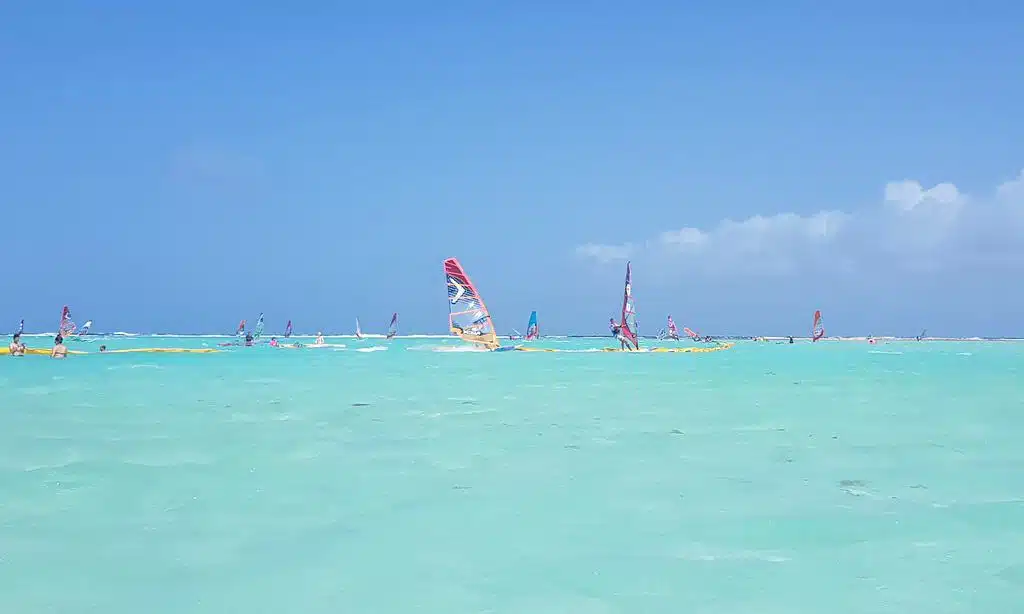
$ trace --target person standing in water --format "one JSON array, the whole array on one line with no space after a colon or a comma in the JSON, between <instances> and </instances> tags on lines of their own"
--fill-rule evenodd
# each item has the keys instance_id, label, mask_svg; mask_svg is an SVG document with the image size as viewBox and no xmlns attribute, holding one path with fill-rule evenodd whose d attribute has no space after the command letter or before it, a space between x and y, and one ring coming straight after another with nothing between
<instances>
[{"instance_id":1,"label":"person standing in water","mask_svg":"<svg viewBox=\"0 0 1024 614\"><path fill-rule=\"evenodd\" d=\"M323 333L318 331L317 336L315 341L315 345L324 345L325 343Z\"/></svg>"},{"instance_id":2,"label":"person standing in water","mask_svg":"<svg viewBox=\"0 0 1024 614\"><path fill-rule=\"evenodd\" d=\"M64 340L62 335L58 334L54 340L54 346L51 352L51 358L60 359L66 358L67 354L67 349L63 342Z\"/></svg>"},{"instance_id":3,"label":"person standing in water","mask_svg":"<svg viewBox=\"0 0 1024 614\"><path fill-rule=\"evenodd\" d=\"M25 354L26 346L20 341L21 337L21 333L17 333L13 335L13 339L9 347L9 354L12 356L24 356Z\"/></svg>"},{"instance_id":4,"label":"person standing in water","mask_svg":"<svg viewBox=\"0 0 1024 614\"><path fill-rule=\"evenodd\" d=\"M251 332L246 332L245 339L245 346L252 346L254 338Z\"/></svg>"},{"instance_id":5,"label":"person standing in water","mask_svg":"<svg viewBox=\"0 0 1024 614\"><path fill-rule=\"evenodd\" d=\"M624 350L630 349L628 340L622 332L622 327L614 322L614 318L610 318L609 323L612 335L620 341L622 351Z\"/></svg>"}]
</instances>

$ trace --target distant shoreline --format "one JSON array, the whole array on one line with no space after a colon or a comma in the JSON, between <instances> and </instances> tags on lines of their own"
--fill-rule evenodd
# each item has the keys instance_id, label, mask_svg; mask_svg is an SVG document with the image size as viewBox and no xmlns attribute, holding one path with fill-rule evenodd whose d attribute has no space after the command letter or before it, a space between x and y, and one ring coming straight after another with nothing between
<instances>
[{"instance_id":1,"label":"distant shoreline","mask_svg":"<svg viewBox=\"0 0 1024 614\"><path fill-rule=\"evenodd\" d=\"M238 336L231 334L197 333L133 333L120 331L112 333L91 333L86 336L96 338L143 337L233 339ZM1024 342L1024 338L1002 337L940 337L926 336L920 342L932 341L953 342ZM866 342L870 339L881 341L917 341L917 337L875 336L856 336L854 337L826 337L818 342ZM755 339L762 339L767 342L788 341L789 336L739 336L724 335L712 337L717 340L740 341L751 341ZM453 335L437 334L400 334L395 338L410 339L455 339ZM610 338L608 334L601 335L550 335L541 339L601 339ZM21 336L29 338L56 336L57 332L23 332ZM345 339L356 339L356 335L349 333L325 333L323 337ZM313 333L293 334L288 338L297 339L311 339L317 336ZM387 339L385 334L369 334L363 333L362 339ZM262 334L263 338L277 337L284 338L283 334ZM792 336L795 341L810 341L810 337ZM501 340L508 339L508 333L497 335ZM658 340L658 337L641 337L645 340ZM687 337L680 337L685 341Z\"/></svg>"}]
</instances>

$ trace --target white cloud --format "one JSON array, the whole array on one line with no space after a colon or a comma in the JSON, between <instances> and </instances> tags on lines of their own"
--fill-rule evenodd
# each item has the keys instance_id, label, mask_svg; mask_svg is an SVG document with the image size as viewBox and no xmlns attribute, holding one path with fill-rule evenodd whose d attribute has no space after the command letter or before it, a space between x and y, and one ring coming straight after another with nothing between
<instances>
[{"instance_id":1,"label":"white cloud","mask_svg":"<svg viewBox=\"0 0 1024 614\"><path fill-rule=\"evenodd\" d=\"M884 272L893 270L934 271L971 262L1000 263L1015 266L1024 265L1024 171L1015 179L999 186L993 198L977 199L964 195L953 183L940 183L927 189L915 180L890 181L885 187L881 203L854 211L824 210L808 215L782 213L768 216L758 215L739 221L726 219L709 229L686 227L664 232L641 245L613 245L587 244L576 249L579 256L606 263L641 257L680 267L690 272L771 275L793 274L822 268Z\"/></svg>"},{"instance_id":2,"label":"white cloud","mask_svg":"<svg viewBox=\"0 0 1024 614\"><path fill-rule=\"evenodd\" d=\"M576 249L576 253L581 256L591 259L601 263L605 263L622 260L627 260L635 251L633 244L610 245L592 244L579 245Z\"/></svg>"},{"instance_id":3,"label":"white cloud","mask_svg":"<svg viewBox=\"0 0 1024 614\"><path fill-rule=\"evenodd\" d=\"M1008 181L999 186L997 190L997 197L1002 203L1017 207L1024 207L1024 169L1014 180Z\"/></svg>"}]
</instances>

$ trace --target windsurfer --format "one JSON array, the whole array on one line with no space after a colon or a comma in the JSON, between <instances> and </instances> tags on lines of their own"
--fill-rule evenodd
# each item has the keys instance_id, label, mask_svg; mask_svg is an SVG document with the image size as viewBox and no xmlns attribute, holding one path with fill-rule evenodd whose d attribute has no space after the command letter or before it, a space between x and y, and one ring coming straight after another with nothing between
<instances>
[{"instance_id":1,"label":"windsurfer","mask_svg":"<svg viewBox=\"0 0 1024 614\"><path fill-rule=\"evenodd\" d=\"M51 352L51 358L56 358L61 359L66 358L67 352L67 347L63 344L64 340L62 335L58 333L54 340L54 346Z\"/></svg>"},{"instance_id":2,"label":"windsurfer","mask_svg":"<svg viewBox=\"0 0 1024 614\"><path fill-rule=\"evenodd\" d=\"M622 351L623 350L629 349L629 343L626 337L622 332L622 327L614 322L614 318L610 318L609 322L611 330L613 336L620 341Z\"/></svg>"},{"instance_id":3,"label":"windsurfer","mask_svg":"<svg viewBox=\"0 0 1024 614\"><path fill-rule=\"evenodd\" d=\"M253 334L250 332L246 332L245 339L245 346L252 346L254 341Z\"/></svg>"},{"instance_id":4,"label":"windsurfer","mask_svg":"<svg viewBox=\"0 0 1024 614\"><path fill-rule=\"evenodd\" d=\"M9 346L9 354L12 356L24 356L26 348L25 344L21 343L21 333L16 333L13 337L11 344Z\"/></svg>"}]
</instances>

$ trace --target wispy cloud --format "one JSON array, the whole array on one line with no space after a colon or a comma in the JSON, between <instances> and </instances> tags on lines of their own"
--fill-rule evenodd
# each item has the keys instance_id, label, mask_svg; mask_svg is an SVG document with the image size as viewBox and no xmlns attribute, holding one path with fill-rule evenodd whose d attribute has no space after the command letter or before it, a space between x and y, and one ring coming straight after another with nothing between
<instances>
[{"instance_id":1,"label":"wispy cloud","mask_svg":"<svg viewBox=\"0 0 1024 614\"><path fill-rule=\"evenodd\" d=\"M683 227L665 231L641 244L610 245L591 243L576 248L577 256L601 263L617 262L631 258L643 258L688 271L713 274L788 275L827 267L831 269L876 271L887 270L937 271L952 266L995 263L1017 267L1024 265L1024 171L1015 179L998 186L993 197L974 198L964 194L952 183L940 183L929 188L914 180L893 181L886 184L879 204L852 211L830 209L807 215L788 213L755 216L739 221L727 219L710 228Z\"/></svg>"},{"instance_id":2,"label":"wispy cloud","mask_svg":"<svg viewBox=\"0 0 1024 614\"><path fill-rule=\"evenodd\" d=\"M172 176L182 183L197 184L231 185L251 181L260 173L260 165L256 159L224 147L206 143L201 143L181 147L172 152L170 161Z\"/></svg>"},{"instance_id":3,"label":"wispy cloud","mask_svg":"<svg viewBox=\"0 0 1024 614\"><path fill-rule=\"evenodd\" d=\"M601 263L605 263L629 259L636 251L635 247L629 243L618 245L608 245L594 244L590 243L576 247L576 253L580 256L591 259Z\"/></svg>"}]
</instances>

